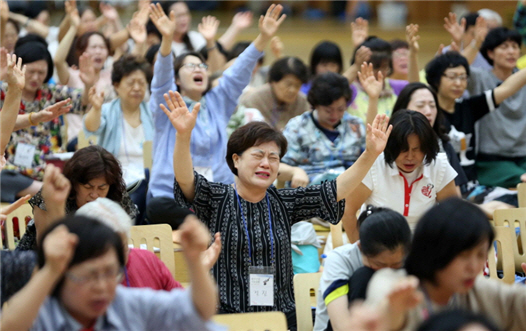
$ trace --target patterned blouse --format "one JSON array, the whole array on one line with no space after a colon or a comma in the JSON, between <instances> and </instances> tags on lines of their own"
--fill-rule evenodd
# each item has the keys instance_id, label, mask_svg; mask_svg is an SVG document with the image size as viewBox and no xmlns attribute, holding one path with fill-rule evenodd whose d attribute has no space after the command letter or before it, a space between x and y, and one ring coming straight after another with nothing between
<instances>
[{"instance_id":1,"label":"patterned blouse","mask_svg":"<svg viewBox=\"0 0 526 334\"><path fill-rule=\"evenodd\" d=\"M45 156L51 153L65 152L66 141L64 121L62 115L54 120L19 130L12 133L10 141L6 149L7 164L5 170L13 170L37 180L42 180L45 167ZM42 110L56 103L71 97L72 108L70 112L81 115L85 112L82 106L82 95L83 91L80 89L72 89L65 86L51 85L44 85L42 89L38 90L36 98L33 102L28 102L21 99L19 114L22 115ZM34 157L31 166L24 166L15 164L16 149L19 143L29 144L35 146ZM5 95L7 88L7 83L4 82L0 89L0 110L3 106Z\"/></svg>"},{"instance_id":2,"label":"patterned blouse","mask_svg":"<svg viewBox=\"0 0 526 334\"><path fill-rule=\"evenodd\" d=\"M2 306L8 299L25 286L30 279L34 269L37 264L37 257L35 252L31 251L12 251L2 250L0 254L1 283L0 302Z\"/></svg>"},{"instance_id":3,"label":"patterned blouse","mask_svg":"<svg viewBox=\"0 0 526 334\"><path fill-rule=\"evenodd\" d=\"M34 250L36 245L36 228L33 219L27 225L26 233L22 237L15 250ZM138 214L138 210L136 206L132 201L130 197L126 191L123 196L122 200L120 204L128 214L133 221ZM31 198L28 202L33 208L36 206L42 210L46 211L45 203L40 190L39 190L36 195ZM66 202L65 210L66 214L73 214L78 210L75 199L68 198Z\"/></svg>"},{"instance_id":4,"label":"patterned blouse","mask_svg":"<svg viewBox=\"0 0 526 334\"><path fill-rule=\"evenodd\" d=\"M220 231L222 239L222 250L217 263L212 270L219 287L220 302L219 311L223 313L232 313L274 311L282 311L289 316L294 315L295 307L293 288L293 272L291 256L291 227L294 223L314 217L319 217L336 225L344 213L345 200L337 201L336 181L332 181L304 188L295 188L277 189L272 185L267 191L270 209L265 198L256 204L240 199L240 204L233 186L225 184L206 181L205 177L194 172L196 185L194 202L191 204L186 200L176 180L174 187L174 197L177 204L189 208L192 204L198 218L206 224L212 234ZM249 306L249 266L269 266L273 265L269 223L272 227L274 261L275 265L274 306ZM250 240L248 245L240 205L244 214ZM252 254L252 265L249 259L249 246Z\"/></svg>"}]
</instances>

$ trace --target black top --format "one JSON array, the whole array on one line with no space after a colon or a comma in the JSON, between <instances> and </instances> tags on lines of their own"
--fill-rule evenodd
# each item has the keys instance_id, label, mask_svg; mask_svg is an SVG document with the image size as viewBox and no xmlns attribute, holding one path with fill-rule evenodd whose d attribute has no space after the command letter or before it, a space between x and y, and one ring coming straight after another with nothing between
<instances>
[{"instance_id":1,"label":"black top","mask_svg":"<svg viewBox=\"0 0 526 334\"><path fill-rule=\"evenodd\" d=\"M35 252L31 251L12 251L2 250L0 255L1 277L1 300L0 302L2 306L8 299L25 286L30 279L37 263L36 259L37 257Z\"/></svg>"}]
</instances>

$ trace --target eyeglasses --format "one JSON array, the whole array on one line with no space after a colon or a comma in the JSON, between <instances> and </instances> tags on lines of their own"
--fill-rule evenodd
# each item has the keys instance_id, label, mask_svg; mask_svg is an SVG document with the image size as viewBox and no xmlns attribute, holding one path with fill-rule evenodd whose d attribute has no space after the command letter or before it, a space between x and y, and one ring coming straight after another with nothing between
<instances>
[{"instance_id":1,"label":"eyeglasses","mask_svg":"<svg viewBox=\"0 0 526 334\"><path fill-rule=\"evenodd\" d=\"M105 282L119 283L122 279L123 275L123 268L119 267L120 268L113 268L106 270L102 272L94 272L87 275L76 275L70 272L68 272L64 275L72 281L80 285L93 286L97 283L100 278Z\"/></svg>"},{"instance_id":2,"label":"eyeglasses","mask_svg":"<svg viewBox=\"0 0 526 334\"><path fill-rule=\"evenodd\" d=\"M208 69L208 65L204 63L197 64L193 63L185 63L187 64L183 64L183 68L184 67L191 70L192 71L194 71L196 68L197 67L200 69L206 70Z\"/></svg>"},{"instance_id":3,"label":"eyeglasses","mask_svg":"<svg viewBox=\"0 0 526 334\"><path fill-rule=\"evenodd\" d=\"M467 81L468 77L468 75L466 74L456 75L458 74L448 74L444 73L443 76L452 81L456 81L457 79L461 81Z\"/></svg>"}]
</instances>

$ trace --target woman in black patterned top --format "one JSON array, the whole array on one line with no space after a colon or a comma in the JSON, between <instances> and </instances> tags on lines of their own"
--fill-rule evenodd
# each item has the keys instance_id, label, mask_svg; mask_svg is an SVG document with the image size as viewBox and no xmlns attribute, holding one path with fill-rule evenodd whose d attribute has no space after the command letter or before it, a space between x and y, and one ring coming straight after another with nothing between
<instances>
[{"instance_id":1,"label":"woman in black patterned top","mask_svg":"<svg viewBox=\"0 0 526 334\"><path fill-rule=\"evenodd\" d=\"M196 214L209 228L212 233L221 232L223 248L218 261L212 270L219 286L220 300L220 313L231 313L269 311L281 311L286 314L290 330L296 327L290 238L292 224L317 216L334 224L341 219L345 204L344 200L361 181L377 157L382 151L390 132L387 128L388 119L385 115L377 116L372 127L368 125L366 150L353 166L339 176L336 180L305 188L289 189L277 189L272 185L277 178L281 159L286 152L287 144L284 135L262 122L252 122L236 130L231 136L227 145L226 162L236 177L233 185L212 182L193 170L190 148L190 140L199 109L198 104L190 114L179 94L171 91L165 97L169 109L161 105L176 130L176 142L174 150L174 171L175 175L174 196L178 205L194 208ZM264 289L268 281L273 288ZM260 298L264 293L271 300ZM264 275L256 277L255 272ZM283 174L280 179L288 176Z\"/></svg>"},{"instance_id":2,"label":"woman in black patterned top","mask_svg":"<svg viewBox=\"0 0 526 334\"><path fill-rule=\"evenodd\" d=\"M133 220L137 214L137 209L128 194L122 176L122 171L119 163L113 155L100 146L92 145L77 151L70 160L66 162L63 172L65 177L71 182L71 189L64 208L53 207L51 213L46 206L46 196L51 196L55 194L41 190L28 201L33 208L34 219L29 223L26 232L17 246L17 250L33 250L36 246L37 235L43 232L56 217L54 213L58 210L62 214L72 214L83 205L100 197L106 197L118 203L122 206Z\"/></svg>"}]
</instances>

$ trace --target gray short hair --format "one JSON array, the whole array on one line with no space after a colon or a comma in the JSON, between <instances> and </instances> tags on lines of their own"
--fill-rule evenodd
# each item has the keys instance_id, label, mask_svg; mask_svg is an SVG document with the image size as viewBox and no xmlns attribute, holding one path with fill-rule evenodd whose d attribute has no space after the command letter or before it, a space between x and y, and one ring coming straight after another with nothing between
<instances>
[{"instance_id":1,"label":"gray short hair","mask_svg":"<svg viewBox=\"0 0 526 334\"><path fill-rule=\"evenodd\" d=\"M95 218L118 233L125 233L128 237L130 234L130 230L133 223L131 218L121 206L120 204L107 198L99 198L94 201L88 203L84 205L76 211L75 215L80 215L91 218Z\"/></svg>"},{"instance_id":2,"label":"gray short hair","mask_svg":"<svg viewBox=\"0 0 526 334\"><path fill-rule=\"evenodd\" d=\"M490 9L485 8L484 9L480 9L477 13L486 20L496 20L500 27L501 25L502 27L503 21L500 15L496 12Z\"/></svg>"}]
</instances>

